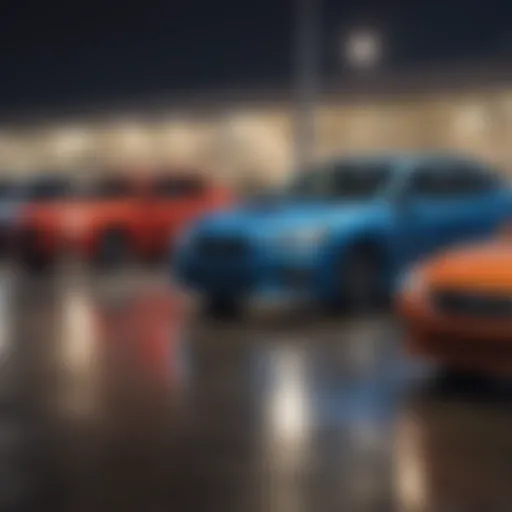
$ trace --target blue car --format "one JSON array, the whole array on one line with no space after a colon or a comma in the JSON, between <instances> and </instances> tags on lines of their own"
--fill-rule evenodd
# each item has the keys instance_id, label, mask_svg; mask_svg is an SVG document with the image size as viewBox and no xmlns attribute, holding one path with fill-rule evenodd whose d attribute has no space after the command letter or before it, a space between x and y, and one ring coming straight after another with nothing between
<instances>
[{"instance_id":1,"label":"blue car","mask_svg":"<svg viewBox=\"0 0 512 512\"><path fill-rule=\"evenodd\" d=\"M413 154L349 157L332 160L297 175L290 186L275 195L248 202L229 211L219 212L201 220L181 241L174 257L174 270L178 281L200 292L216 312L234 311L248 298L308 299L327 306L352 306L362 310L389 296L396 280L408 265L442 248L488 235L512 215L512 191L492 168L474 160L451 154Z\"/></svg>"}]
</instances>

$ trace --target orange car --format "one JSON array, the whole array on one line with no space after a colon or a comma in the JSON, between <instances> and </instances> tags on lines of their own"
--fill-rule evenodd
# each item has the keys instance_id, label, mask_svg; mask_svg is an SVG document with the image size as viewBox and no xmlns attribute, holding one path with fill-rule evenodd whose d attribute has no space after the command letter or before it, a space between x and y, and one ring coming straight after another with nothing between
<instances>
[{"instance_id":1,"label":"orange car","mask_svg":"<svg viewBox=\"0 0 512 512\"><path fill-rule=\"evenodd\" d=\"M231 202L231 194L223 187L215 186L196 176L163 174L142 180L122 175L114 175L84 186L73 185L64 177L49 177L39 178L26 187L24 202L15 230L14 249L20 259L30 265L43 266L53 261L66 252L76 253L85 259L108 265L119 264L133 257L149 258L163 255L177 235L191 222L200 216Z\"/></svg>"},{"instance_id":2,"label":"orange car","mask_svg":"<svg viewBox=\"0 0 512 512\"><path fill-rule=\"evenodd\" d=\"M436 257L410 272L406 278L398 299L398 307L406 327L406 344L411 354L433 360L455 370L506 373L512 372L512 244L510 240L498 238L490 242L449 251Z\"/></svg>"}]
</instances>

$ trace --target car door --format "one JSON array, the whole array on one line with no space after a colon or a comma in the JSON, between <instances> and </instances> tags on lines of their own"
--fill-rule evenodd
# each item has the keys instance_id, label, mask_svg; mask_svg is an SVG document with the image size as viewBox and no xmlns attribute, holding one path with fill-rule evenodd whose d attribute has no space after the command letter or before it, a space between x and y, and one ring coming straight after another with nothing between
<instances>
[{"instance_id":1,"label":"car door","mask_svg":"<svg viewBox=\"0 0 512 512\"><path fill-rule=\"evenodd\" d=\"M401 213L404 230L405 244L409 260L415 260L446 247L481 236L490 231L498 209L493 203L495 196L494 189L489 185L484 186L483 179L480 184L476 173L470 173L476 169L460 161L450 160L432 160L417 167L410 176L408 200Z\"/></svg>"},{"instance_id":2,"label":"car door","mask_svg":"<svg viewBox=\"0 0 512 512\"><path fill-rule=\"evenodd\" d=\"M504 219L509 217L512 212L512 197L509 190L503 184L496 174L484 166L474 162L461 162L454 167L452 175L453 190L457 197L453 199L457 206L458 220L457 230L452 237L454 242L464 242L485 237L494 232Z\"/></svg>"}]
</instances>

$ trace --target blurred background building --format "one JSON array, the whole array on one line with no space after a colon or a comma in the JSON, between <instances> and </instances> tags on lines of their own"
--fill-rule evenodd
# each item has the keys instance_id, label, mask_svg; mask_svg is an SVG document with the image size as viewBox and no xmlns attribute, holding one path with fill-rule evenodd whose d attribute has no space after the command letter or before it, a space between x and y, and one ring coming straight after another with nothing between
<instances>
[{"instance_id":1,"label":"blurred background building","mask_svg":"<svg viewBox=\"0 0 512 512\"><path fill-rule=\"evenodd\" d=\"M163 98L107 107L100 105L69 111L50 110L4 117L0 125L0 167L6 172L24 173L49 169L72 173L124 166L164 165L198 169L242 186L246 183L266 185L278 184L293 166L294 96L284 89L228 91L203 97ZM501 67L425 70L415 73L359 76L325 88L319 93L315 109L315 156L320 158L348 152L390 150L455 150L485 158L507 169L512 163L512 74Z\"/></svg>"},{"instance_id":2,"label":"blurred background building","mask_svg":"<svg viewBox=\"0 0 512 512\"><path fill-rule=\"evenodd\" d=\"M128 165L143 168L154 164L194 168L244 187L279 183L297 163L297 122L302 102L310 102L307 111L315 134L310 153L317 157L363 150L455 150L480 156L507 169L512 162L509 140L512 130L512 73L509 66L512 46L505 1L501 10L484 7L479 2L429 3L407 7L374 1L340 3L332 0L298 0L290 3L260 2L243 5L233 1L197 8L191 3L169 6L125 6L121 9L92 3L76 8L45 5L28 12L13 5L1 15L1 36L5 51L0 88L0 169L5 173L29 173L49 169L67 172L102 172L107 168Z\"/></svg>"}]
</instances>

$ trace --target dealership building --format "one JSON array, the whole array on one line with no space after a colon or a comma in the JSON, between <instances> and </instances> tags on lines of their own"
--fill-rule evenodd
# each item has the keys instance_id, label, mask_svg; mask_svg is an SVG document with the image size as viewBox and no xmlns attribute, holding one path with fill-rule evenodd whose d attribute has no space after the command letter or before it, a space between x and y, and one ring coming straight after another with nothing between
<instances>
[{"instance_id":1,"label":"dealership building","mask_svg":"<svg viewBox=\"0 0 512 512\"><path fill-rule=\"evenodd\" d=\"M0 113L0 165L4 173L27 174L49 170L69 173L102 172L106 169L129 166L142 169L157 165L198 170L238 184L249 181L271 184L280 182L293 167L295 151L297 108L293 88L277 87L255 90L229 90L204 94L186 94L169 97L139 98L131 102L63 107L54 110ZM397 73L369 73L328 83L318 91L314 110L315 124L314 153L317 158L364 151L452 150L480 157L501 166L506 173L512 163L512 72L503 65Z\"/></svg>"}]
</instances>

